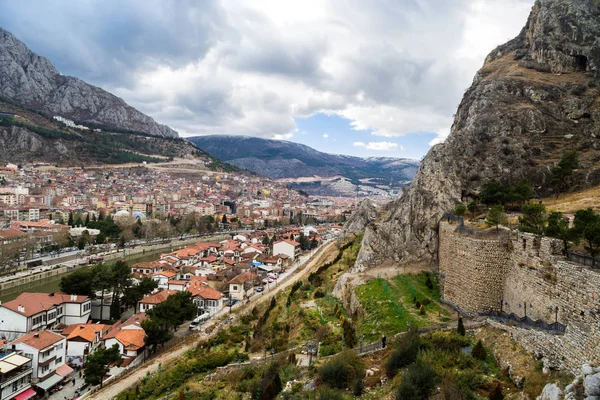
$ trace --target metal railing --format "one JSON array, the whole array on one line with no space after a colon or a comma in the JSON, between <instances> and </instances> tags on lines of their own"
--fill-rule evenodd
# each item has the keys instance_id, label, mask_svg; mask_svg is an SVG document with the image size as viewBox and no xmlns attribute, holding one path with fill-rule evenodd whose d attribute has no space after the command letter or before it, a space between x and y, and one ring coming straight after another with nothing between
<instances>
[{"instance_id":1,"label":"metal railing","mask_svg":"<svg viewBox=\"0 0 600 400\"><path fill-rule=\"evenodd\" d=\"M536 329L545 331L551 334L561 335L565 333L566 326L557 322L552 323L548 323L542 320L533 320L528 317L520 317L513 313L509 314L502 312L493 311L489 312L479 312L478 315L487 317L506 324L513 323L519 327L529 329Z\"/></svg>"},{"instance_id":2,"label":"metal railing","mask_svg":"<svg viewBox=\"0 0 600 400\"><path fill-rule=\"evenodd\" d=\"M375 342L364 344L352 349L355 352L359 355L362 355L373 351L377 351L383 349L383 345L382 340L380 340Z\"/></svg>"},{"instance_id":3,"label":"metal railing","mask_svg":"<svg viewBox=\"0 0 600 400\"><path fill-rule=\"evenodd\" d=\"M578 252L571 251L567 251L567 260L589 267L593 269L600 269L600 258L591 256L587 254Z\"/></svg>"}]
</instances>

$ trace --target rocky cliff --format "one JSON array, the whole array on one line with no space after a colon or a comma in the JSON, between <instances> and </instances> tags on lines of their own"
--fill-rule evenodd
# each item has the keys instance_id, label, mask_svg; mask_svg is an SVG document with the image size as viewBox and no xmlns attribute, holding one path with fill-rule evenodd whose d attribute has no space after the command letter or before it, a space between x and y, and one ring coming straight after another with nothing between
<instances>
[{"instance_id":1,"label":"rocky cliff","mask_svg":"<svg viewBox=\"0 0 600 400\"><path fill-rule=\"evenodd\" d=\"M91 85L77 78L61 75L49 60L34 53L10 33L0 27L0 98L53 115L59 115L74 120L139 132L154 136L177 137L178 133L167 126L159 124L150 117L130 106L121 99L102 89Z\"/></svg>"},{"instance_id":2,"label":"rocky cliff","mask_svg":"<svg viewBox=\"0 0 600 400\"><path fill-rule=\"evenodd\" d=\"M585 0L538 0L533 7L526 25L516 38L492 51L460 103L448 139L443 143L432 148L421 164L413 182L400 199L389 205L385 217L367 227L357 263L367 265L377 262L435 262L437 246L437 224L444 211L452 210L455 204L475 198L484 182L495 179L510 183L524 179L531 180L538 195L551 193L550 170L567 150L577 150L581 165L575 176L575 189L600 183L600 97L598 71L600 62L600 2Z\"/></svg>"}]
</instances>

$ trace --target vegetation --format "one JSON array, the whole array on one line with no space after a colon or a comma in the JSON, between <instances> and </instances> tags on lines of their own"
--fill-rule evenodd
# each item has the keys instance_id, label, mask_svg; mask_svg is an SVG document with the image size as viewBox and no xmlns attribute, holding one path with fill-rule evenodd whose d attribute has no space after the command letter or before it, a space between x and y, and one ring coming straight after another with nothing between
<instances>
[{"instance_id":1,"label":"vegetation","mask_svg":"<svg viewBox=\"0 0 600 400\"><path fill-rule=\"evenodd\" d=\"M488 226L495 226L498 231L500 225L507 224L508 218L504 210L504 206L500 205L495 205L490 208L486 217L485 221Z\"/></svg>"},{"instance_id":2,"label":"vegetation","mask_svg":"<svg viewBox=\"0 0 600 400\"><path fill-rule=\"evenodd\" d=\"M356 385L356 381L361 380L364 375L364 365L360 357L353 350L345 350L337 355L320 367L318 371L320 381L333 388L342 389L351 389Z\"/></svg>"},{"instance_id":3,"label":"vegetation","mask_svg":"<svg viewBox=\"0 0 600 400\"><path fill-rule=\"evenodd\" d=\"M401 383L396 392L396 398L401 399L405 399L424 400L428 399L430 394L435 387L439 379L438 376L430 366L424 363L413 363L403 375Z\"/></svg>"},{"instance_id":4,"label":"vegetation","mask_svg":"<svg viewBox=\"0 0 600 400\"><path fill-rule=\"evenodd\" d=\"M521 231L528 232L540 235L544 233L546 221L547 221L546 212L546 207L541 203L532 203L530 204L525 204L522 208L523 216L519 218L519 228Z\"/></svg>"},{"instance_id":5,"label":"vegetation","mask_svg":"<svg viewBox=\"0 0 600 400\"><path fill-rule=\"evenodd\" d=\"M113 364L120 365L123 360L120 354L119 345L115 344L110 348L101 347L87 357L84 366L85 378L85 382L94 385L100 384L102 388L103 379L108 373L109 370L108 365Z\"/></svg>"},{"instance_id":6,"label":"vegetation","mask_svg":"<svg viewBox=\"0 0 600 400\"><path fill-rule=\"evenodd\" d=\"M148 320L142 322L142 328L146 331L145 344L151 348L152 352L156 352L157 346L165 343L172 337L171 331L177 329L183 322L193 319L197 314L197 306L193 303L190 292L182 291L169 296L167 299L146 312L149 318Z\"/></svg>"},{"instance_id":7,"label":"vegetation","mask_svg":"<svg viewBox=\"0 0 600 400\"><path fill-rule=\"evenodd\" d=\"M454 215L460 217L464 216L467 210L467 206L466 206L463 204L457 204L454 209Z\"/></svg>"},{"instance_id":8,"label":"vegetation","mask_svg":"<svg viewBox=\"0 0 600 400\"><path fill-rule=\"evenodd\" d=\"M494 205L500 205L504 206L511 204L520 206L535 197L532 187L531 182L526 181L522 181L513 185L505 184L492 180L482 186L479 196L479 200L484 204L489 206Z\"/></svg>"},{"instance_id":9,"label":"vegetation","mask_svg":"<svg viewBox=\"0 0 600 400\"><path fill-rule=\"evenodd\" d=\"M386 365L386 375L391 378L394 377L399 370L415 362L417 358L420 343L419 338L419 333L417 328L413 327L406 332L400 339L395 349L387 360Z\"/></svg>"},{"instance_id":10,"label":"vegetation","mask_svg":"<svg viewBox=\"0 0 600 400\"><path fill-rule=\"evenodd\" d=\"M575 169L579 168L579 163L578 156L576 151L567 151L557 165L551 169L552 178L551 179L551 183L555 188L558 196L560 193L568 190L570 186L570 179Z\"/></svg>"}]
</instances>

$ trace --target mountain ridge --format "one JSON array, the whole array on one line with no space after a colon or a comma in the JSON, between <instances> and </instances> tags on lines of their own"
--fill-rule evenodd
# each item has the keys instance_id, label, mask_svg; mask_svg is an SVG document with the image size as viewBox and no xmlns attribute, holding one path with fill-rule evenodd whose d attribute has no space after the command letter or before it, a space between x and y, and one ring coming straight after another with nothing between
<instances>
[{"instance_id":1,"label":"mountain ridge","mask_svg":"<svg viewBox=\"0 0 600 400\"><path fill-rule=\"evenodd\" d=\"M22 42L9 32L0 27L0 92L0 96L6 100L43 112L49 116L57 115L74 120L144 133L153 136L172 138L178 137L178 133L169 127L158 123L149 116L129 105L122 99L101 88L87 83L79 78L62 75L48 59L33 52Z\"/></svg>"},{"instance_id":2,"label":"mountain ridge","mask_svg":"<svg viewBox=\"0 0 600 400\"><path fill-rule=\"evenodd\" d=\"M323 177L344 176L350 179L378 178L387 180L391 178L398 182L407 183L414 177L418 161L410 159L387 157L370 157L366 158L354 156L333 154L322 152L304 144L284 140L266 139L247 136L225 135L206 135L186 138L208 153L217 158L256 173L277 179L286 178L295 178L316 176ZM386 171L387 163L403 163L400 167L390 171Z\"/></svg>"}]
</instances>

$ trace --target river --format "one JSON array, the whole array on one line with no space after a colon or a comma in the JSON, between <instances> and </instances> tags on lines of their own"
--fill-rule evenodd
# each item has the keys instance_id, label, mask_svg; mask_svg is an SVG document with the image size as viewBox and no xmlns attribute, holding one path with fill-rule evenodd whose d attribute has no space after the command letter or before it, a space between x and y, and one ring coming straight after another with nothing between
<instances>
[{"instance_id":1,"label":"river","mask_svg":"<svg viewBox=\"0 0 600 400\"><path fill-rule=\"evenodd\" d=\"M59 292L60 290L59 286L61 278L73 272L71 271L54 276L52 278L39 281L39 282L30 284L25 287L17 288L19 289L5 294L0 294L0 301L3 303L13 300L20 294L25 291L30 292L37 292L46 293ZM160 256L160 254L165 252L164 249L147 253L134 255L126 257L126 260L130 265L136 263L157 260ZM115 261L109 261L108 264L109 264Z\"/></svg>"}]
</instances>

